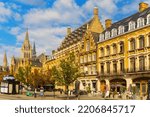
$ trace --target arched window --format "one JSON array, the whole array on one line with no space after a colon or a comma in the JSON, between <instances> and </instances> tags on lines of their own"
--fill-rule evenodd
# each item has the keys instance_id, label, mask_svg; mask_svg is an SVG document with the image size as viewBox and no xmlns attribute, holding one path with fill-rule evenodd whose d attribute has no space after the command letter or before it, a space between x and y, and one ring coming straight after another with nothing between
<instances>
[{"instance_id":1,"label":"arched window","mask_svg":"<svg viewBox=\"0 0 150 117\"><path fill-rule=\"evenodd\" d=\"M148 14L147 17L147 24L150 24L150 14Z\"/></svg>"},{"instance_id":2,"label":"arched window","mask_svg":"<svg viewBox=\"0 0 150 117\"><path fill-rule=\"evenodd\" d=\"M128 25L129 25L129 31L132 30L136 29L135 28L135 22L134 21L130 21Z\"/></svg>"},{"instance_id":3,"label":"arched window","mask_svg":"<svg viewBox=\"0 0 150 117\"><path fill-rule=\"evenodd\" d=\"M145 46L144 40L144 36L143 35L139 37L139 49L146 47Z\"/></svg>"},{"instance_id":4,"label":"arched window","mask_svg":"<svg viewBox=\"0 0 150 117\"><path fill-rule=\"evenodd\" d=\"M113 28L115 29L112 29L111 33L112 37L117 36L117 29Z\"/></svg>"},{"instance_id":5,"label":"arched window","mask_svg":"<svg viewBox=\"0 0 150 117\"><path fill-rule=\"evenodd\" d=\"M133 37L130 42L130 50L135 50L135 39Z\"/></svg>"},{"instance_id":6,"label":"arched window","mask_svg":"<svg viewBox=\"0 0 150 117\"><path fill-rule=\"evenodd\" d=\"M120 34L124 33L124 26L119 26L118 30L118 34Z\"/></svg>"},{"instance_id":7,"label":"arched window","mask_svg":"<svg viewBox=\"0 0 150 117\"><path fill-rule=\"evenodd\" d=\"M100 34L99 39L99 41L103 41L104 39L104 34Z\"/></svg>"},{"instance_id":8,"label":"arched window","mask_svg":"<svg viewBox=\"0 0 150 117\"><path fill-rule=\"evenodd\" d=\"M113 54L116 54L117 52L117 45L115 44L111 45L113 46Z\"/></svg>"},{"instance_id":9,"label":"arched window","mask_svg":"<svg viewBox=\"0 0 150 117\"><path fill-rule=\"evenodd\" d=\"M138 27L143 27L144 25L144 18L138 18L137 23L137 27L140 28Z\"/></svg>"},{"instance_id":10,"label":"arched window","mask_svg":"<svg viewBox=\"0 0 150 117\"><path fill-rule=\"evenodd\" d=\"M106 46L107 56L111 55L110 54L110 46Z\"/></svg>"},{"instance_id":11,"label":"arched window","mask_svg":"<svg viewBox=\"0 0 150 117\"><path fill-rule=\"evenodd\" d=\"M106 32L105 33L105 39L111 38L110 37L110 32L108 31Z\"/></svg>"}]
</instances>

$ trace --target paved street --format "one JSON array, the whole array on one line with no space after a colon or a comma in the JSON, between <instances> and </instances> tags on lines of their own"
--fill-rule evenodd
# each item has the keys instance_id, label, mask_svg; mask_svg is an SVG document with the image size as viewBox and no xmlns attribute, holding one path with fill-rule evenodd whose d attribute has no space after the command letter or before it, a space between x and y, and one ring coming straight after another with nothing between
<instances>
[{"instance_id":1,"label":"paved street","mask_svg":"<svg viewBox=\"0 0 150 117\"><path fill-rule=\"evenodd\" d=\"M52 92L46 92L44 97L40 97L38 92L38 95L35 99L34 96L27 96L24 94L20 95L22 94L15 95L1 94L0 95L0 100L66 100L66 98L67 100L66 95L62 94L64 95L60 95L59 92L56 92L55 95L56 95L54 98L54 93ZM79 100L101 100L103 99L99 96L95 96L81 95L79 98ZM74 96L70 96L69 99L72 100L77 100L77 98L73 95Z\"/></svg>"}]
</instances>

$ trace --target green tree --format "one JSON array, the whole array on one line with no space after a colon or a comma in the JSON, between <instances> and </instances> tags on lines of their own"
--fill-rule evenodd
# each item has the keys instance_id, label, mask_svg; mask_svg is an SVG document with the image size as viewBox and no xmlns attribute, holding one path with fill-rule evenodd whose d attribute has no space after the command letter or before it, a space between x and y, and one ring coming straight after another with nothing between
<instances>
[{"instance_id":1,"label":"green tree","mask_svg":"<svg viewBox=\"0 0 150 117\"><path fill-rule=\"evenodd\" d=\"M18 81L21 81L19 82L26 84L24 85L29 85L31 81L30 82L31 76L31 67L29 66L24 67L26 68L20 67L19 66L18 72L15 76Z\"/></svg>"},{"instance_id":2,"label":"green tree","mask_svg":"<svg viewBox=\"0 0 150 117\"><path fill-rule=\"evenodd\" d=\"M73 52L72 54L71 54L65 59L61 60L59 66L56 67L55 65L52 69L52 76L56 81L56 82L59 86L60 84L65 86L66 92L67 90L67 96L68 94L69 86L78 78L80 74L79 71L78 66L75 62L75 57Z\"/></svg>"}]
</instances>

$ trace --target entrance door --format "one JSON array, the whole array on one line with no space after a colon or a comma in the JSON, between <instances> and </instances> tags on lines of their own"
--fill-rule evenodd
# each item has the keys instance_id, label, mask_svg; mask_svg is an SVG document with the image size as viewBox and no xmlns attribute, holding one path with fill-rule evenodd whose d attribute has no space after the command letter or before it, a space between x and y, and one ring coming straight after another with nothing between
<instances>
[{"instance_id":1,"label":"entrance door","mask_svg":"<svg viewBox=\"0 0 150 117\"><path fill-rule=\"evenodd\" d=\"M140 95L143 96L147 94L147 82L143 81L140 83Z\"/></svg>"}]
</instances>

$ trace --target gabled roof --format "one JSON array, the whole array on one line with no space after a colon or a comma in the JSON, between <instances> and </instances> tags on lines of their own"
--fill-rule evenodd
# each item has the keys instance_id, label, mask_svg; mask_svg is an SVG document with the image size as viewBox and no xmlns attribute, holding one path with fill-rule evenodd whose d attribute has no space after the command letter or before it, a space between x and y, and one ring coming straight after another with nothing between
<instances>
[{"instance_id":1,"label":"gabled roof","mask_svg":"<svg viewBox=\"0 0 150 117\"><path fill-rule=\"evenodd\" d=\"M92 23L93 19L93 17L91 20L84 24L80 27L75 30L65 37L65 38L62 42L58 49L57 50L59 51L63 49L76 43L80 41L81 41L81 40L87 29L87 25L90 25Z\"/></svg>"}]
</instances>

